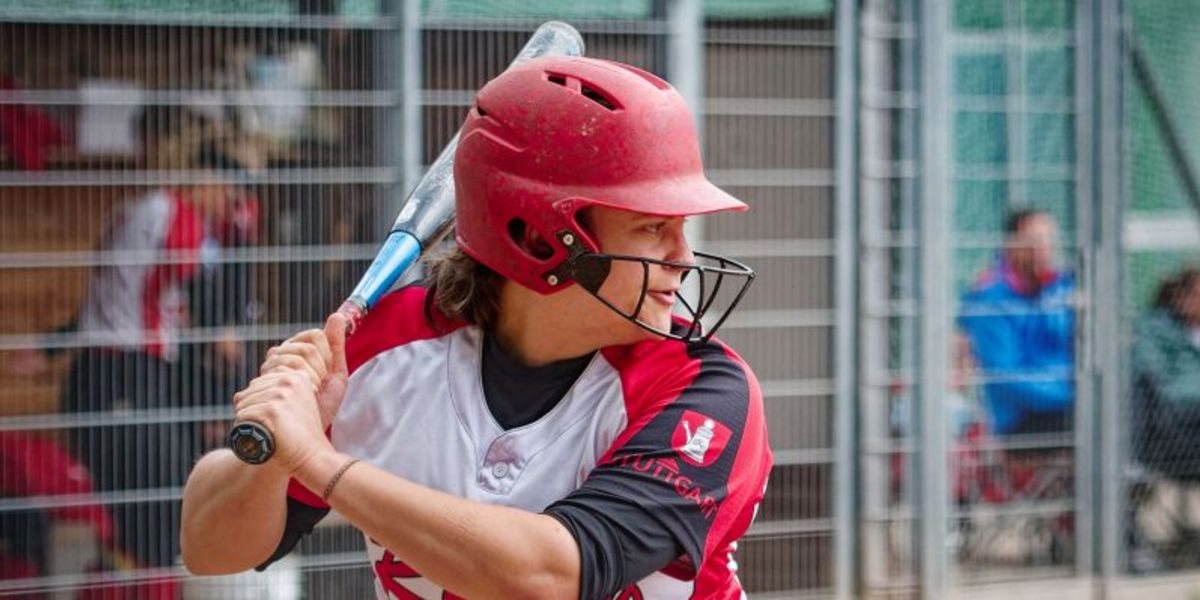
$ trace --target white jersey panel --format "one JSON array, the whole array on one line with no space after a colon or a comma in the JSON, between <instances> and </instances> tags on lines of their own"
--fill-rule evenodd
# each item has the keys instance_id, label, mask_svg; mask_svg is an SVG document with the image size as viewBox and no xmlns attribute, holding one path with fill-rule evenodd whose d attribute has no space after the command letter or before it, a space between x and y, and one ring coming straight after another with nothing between
<instances>
[{"instance_id":1,"label":"white jersey panel","mask_svg":"<svg viewBox=\"0 0 1200 600\"><path fill-rule=\"evenodd\" d=\"M354 371L350 378L345 400L334 421L331 436L335 448L418 484L479 502L510 506L536 512L577 489L628 423L620 376L599 352L559 404L536 422L506 432L496 423L483 396L481 377L482 335L476 327L466 327L440 338L412 342L380 353ZM366 538L379 598L451 598L440 587L399 564L385 549ZM657 573L637 584L644 598L689 598L694 585Z\"/></svg>"},{"instance_id":2,"label":"white jersey panel","mask_svg":"<svg viewBox=\"0 0 1200 600\"><path fill-rule=\"evenodd\" d=\"M441 338L414 342L380 353L355 371L348 383L347 394L331 429L335 448L416 483L468 499L538 511L578 487L627 423L619 376L598 354L560 403L539 421L506 432L496 423L484 399L480 377L481 336L477 328L463 328Z\"/></svg>"}]
</instances>

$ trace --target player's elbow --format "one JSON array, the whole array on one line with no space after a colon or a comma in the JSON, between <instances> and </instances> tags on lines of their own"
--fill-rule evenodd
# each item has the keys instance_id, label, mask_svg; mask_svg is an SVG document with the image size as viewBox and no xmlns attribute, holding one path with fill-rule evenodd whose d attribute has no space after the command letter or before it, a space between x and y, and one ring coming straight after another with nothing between
<instances>
[{"instance_id":1,"label":"player's elbow","mask_svg":"<svg viewBox=\"0 0 1200 600\"><path fill-rule=\"evenodd\" d=\"M573 600L579 597L579 587L578 580L561 573L551 573L547 572L524 577L514 577L505 584L506 591L497 597L510 598L523 598L533 600Z\"/></svg>"},{"instance_id":2,"label":"player's elbow","mask_svg":"<svg viewBox=\"0 0 1200 600\"><path fill-rule=\"evenodd\" d=\"M489 592L496 598L518 598L534 600L573 600L579 598L580 592L579 560L577 554L573 554L551 544L546 544L541 552L535 552L525 556L526 560L521 564L512 564L511 567L495 574L496 585L490 586Z\"/></svg>"},{"instance_id":3,"label":"player's elbow","mask_svg":"<svg viewBox=\"0 0 1200 600\"><path fill-rule=\"evenodd\" d=\"M214 540L195 524L185 520L180 531L180 549L182 562L187 571L194 575L205 576L233 574L251 569L259 563L248 559L247 555L241 557L230 555L229 544Z\"/></svg>"},{"instance_id":4,"label":"player's elbow","mask_svg":"<svg viewBox=\"0 0 1200 600\"><path fill-rule=\"evenodd\" d=\"M181 557L184 566L189 573L200 576L223 575L238 572L227 565L213 559L211 553L193 547L184 542L181 546Z\"/></svg>"},{"instance_id":5,"label":"player's elbow","mask_svg":"<svg viewBox=\"0 0 1200 600\"><path fill-rule=\"evenodd\" d=\"M223 560L219 550L207 545L197 542L194 535L190 535L186 526L181 529L181 558L184 566L189 573L196 575L205 576L230 574L245 570L237 565L230 564L228 560Z\"/></svg>"}]
</instances>

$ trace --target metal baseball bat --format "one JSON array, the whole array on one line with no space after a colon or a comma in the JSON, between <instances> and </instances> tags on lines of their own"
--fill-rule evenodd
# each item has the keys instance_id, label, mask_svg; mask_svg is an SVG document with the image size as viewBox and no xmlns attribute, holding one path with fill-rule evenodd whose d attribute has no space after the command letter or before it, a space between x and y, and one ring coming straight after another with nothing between
<instances>
[{"instance_id":1,"label":"metal baseball bat","mask_svg":"<svg viewBox=\"0 0 1200 600\"><path fill-rule=\"evenodd\" d=\"M452 229L455 219L455 196L453 174L454 155L459 139L457 132L407 198L388 235L372 263L339 310L348 319L347 335L352 334L370 309L416 262L424 252L435 244ZM564 22L552 21L540 25L509 67L537 57L551 55L581 56L584 52L584 43L578 31ZM258 422L242 421L232 427L227 438L228 445L241 460L250 464L262 464L269 460L275 451L275 441L270 431Z\"/></svg>"}]
</instances>

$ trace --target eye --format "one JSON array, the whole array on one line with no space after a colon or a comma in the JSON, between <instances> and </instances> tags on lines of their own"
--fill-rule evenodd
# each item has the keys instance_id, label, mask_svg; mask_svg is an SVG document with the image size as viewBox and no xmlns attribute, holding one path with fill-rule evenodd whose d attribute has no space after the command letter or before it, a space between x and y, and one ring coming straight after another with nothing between
<instances>
[{"instance_id":1,"label":"eye","mask_svg":"<svg viewBox=\"0 0 1200 600\"><path fill-rule=\"evenodd\" d=\"M666 221L659 221L643 225L640 229L648 234L657 235L661 234L664 230L666 226Z\"/></svg>"}]
</instances>

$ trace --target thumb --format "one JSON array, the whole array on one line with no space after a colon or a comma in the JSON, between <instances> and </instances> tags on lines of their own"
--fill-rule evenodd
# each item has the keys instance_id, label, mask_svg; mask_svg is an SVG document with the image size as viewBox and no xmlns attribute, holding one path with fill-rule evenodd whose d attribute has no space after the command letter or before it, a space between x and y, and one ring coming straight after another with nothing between
<instances>
[{"instance_id":1,"label":"thumb","mask_svg":"<svg viewBox=\"0 0 1200 600\"><path fill-rule=\"evenodd\" d=\"M324 332L329 343L332 356L332 373L348 373L345 351L347 332L347 321L345 316L339 312L335 312L328 317L324 327Z\"/></svg>"}]
</instances>

